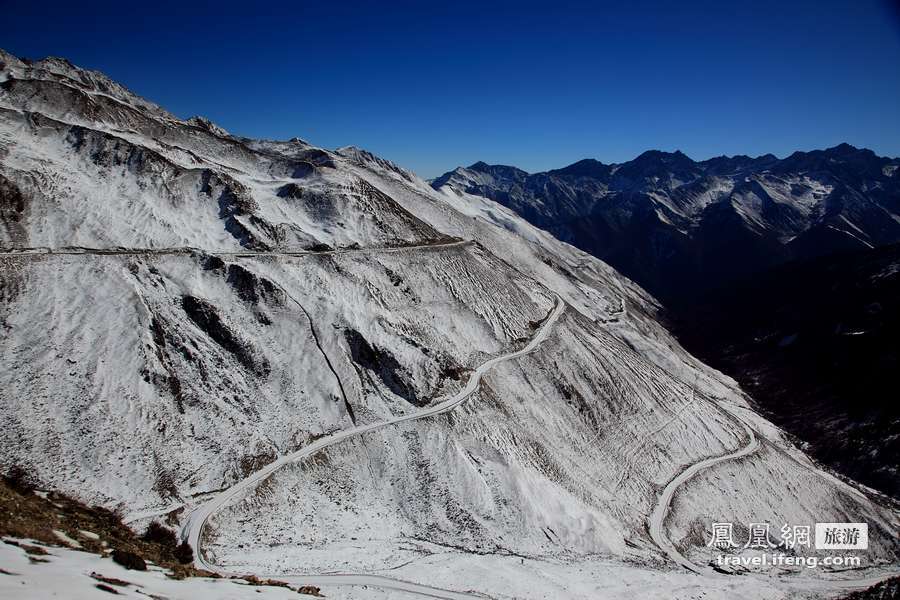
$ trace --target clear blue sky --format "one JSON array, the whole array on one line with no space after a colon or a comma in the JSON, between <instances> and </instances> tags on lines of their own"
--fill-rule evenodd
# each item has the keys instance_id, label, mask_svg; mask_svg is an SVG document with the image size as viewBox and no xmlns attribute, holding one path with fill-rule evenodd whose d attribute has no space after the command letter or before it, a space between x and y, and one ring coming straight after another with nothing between
<instances>
[{"instance_id":1,"label":"clear blue sky","mask_svg":"<svg viewBox=\"0 0 900 600\"><path fill-rule=\"evenodd\" d=\"M779 154L849 142L891 156L900 155L900 14L889 0L710 2L449 2L437 7L435 2L219 2L197 7L188 2L48 2L0 0L0 47L24 57L63 56L80 65L102 71L183 118L201 113L238 135L284 139L297 136L324 147L358 144L430 178L459 164L485 160L535 171L562 166L586 157L617 163L648 149L681 150L697 160L720 154Z\"/></svg>"}]
</instances>

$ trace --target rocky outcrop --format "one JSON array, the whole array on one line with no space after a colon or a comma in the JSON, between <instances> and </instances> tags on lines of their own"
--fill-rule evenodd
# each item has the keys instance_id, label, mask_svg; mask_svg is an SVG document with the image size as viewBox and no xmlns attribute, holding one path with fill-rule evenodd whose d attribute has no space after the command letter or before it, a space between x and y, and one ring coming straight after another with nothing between
<instances>
[{"instance_id":1,"label":"rocky outcrop","mask_svg":"<svg viewBox=\"0 0 900 600\"><path fill-rule=\"evenodd\" d=\"M434 189L446 188L490 198L512 209L534 224L604 260L673 306L689 302L699 293L787 261L900 242L900 159L879 157L867 150L843 144L826 150L799 152L779 161L774 155L722 157L696 162L680 152L647 151L628 163L608 164L588 158L558 170L529 174L517 168L480 162L447 173L431 182Z\"/></svg>"}]
</instances>

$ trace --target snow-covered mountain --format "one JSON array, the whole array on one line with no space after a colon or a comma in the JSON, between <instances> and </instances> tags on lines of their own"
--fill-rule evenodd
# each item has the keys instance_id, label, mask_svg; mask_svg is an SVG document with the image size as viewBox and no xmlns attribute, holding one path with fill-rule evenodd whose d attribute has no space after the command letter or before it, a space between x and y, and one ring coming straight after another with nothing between
<instances>
[{"instance_id":1,"label":"snow-covered mountain","mask_svg":"<svg viewBox=\"0 0 900 600\"><path fill-rule=\"evenodd\" d=\"M564 168L531 175L513 167L481 163L449 172L431 182L435 189L449 188L491 198L513 209L530 222L604 260L664 300L677 304L692 300L698 292L787 261L824 255L839 251L870 248L900 241L900 160L876 156L872 151L843 144L829 149L795 153L781 160L772 155L719 157L697 163L681 152L649 151L626 163L606 164L587 158Z\"/></svg>"},{"instance_id":2,"label":"snow-covered mountain","mask_svg":"<svg viewBox=\"0 0 900 600\"><path fill-rule=\"evenodd\" d=\"M649 151L626 163L609 165L588 159L547 173L529 174L517 168L479 163L452 171L431 182L436 189L460 190L492 198L511 208L536 225L610 263L661 299L685 344L748 386L767 414L803 440L818 458L848 474L896 496L895 460L889 446L896 437L887 433L895 422L882 408L881 381L889 381L894 369L889 352L876 341L869 351L851 350L841 329L842 313L873 309L861 305L848 312L838 302L868 296L888 297L861 276L848 285L847 276L866 269L841 269L841 255L862 253L852 261L879 263L875 250L900 241L900 160L876 156L873 152L843 144L826 150L795 153L781 160L772 155L721 157L695 162L680 152ZM893 336L881 320L867 328L867 337L853 340L854 347ZM800 266L783 271L779 267L835 256L835 268L816 267L809 274ZM800 334L799 322L818 332L785 349L778 345L779 339ZM893 290L895 273L878 280L878 287ZM774 329L790 330L774 338Z\"/></svg>"},{"instance_id":3,"label":"snow-covered mountain","mask_svg":"<svg viewBox=\"0 0 900 600\"><path fill-rule=\"evenodd\" d=\"M444 598L651 597L781 598L793 593L835 595L898 571L898 512L886 500L820 469L753 408L734 382L690 356L657 321L654 298L603 262L551 236L497 203L449 185L437 191L414 174L360 149L323 150L298 139L285 142L242 139L201 118L179 119L106 78L56 58L31 63L0 52L0 356L0 466L25 468L45 487L120 511L137 528L158 517L180 527L206 568L307 581L338 594L355 585L354 597L374 597L384 589ZM802 569L733 576L710 569L712 522L735 522L738 534L750 523L868 522L870 543L860 571Z\"/></svg>"}]
</instances>

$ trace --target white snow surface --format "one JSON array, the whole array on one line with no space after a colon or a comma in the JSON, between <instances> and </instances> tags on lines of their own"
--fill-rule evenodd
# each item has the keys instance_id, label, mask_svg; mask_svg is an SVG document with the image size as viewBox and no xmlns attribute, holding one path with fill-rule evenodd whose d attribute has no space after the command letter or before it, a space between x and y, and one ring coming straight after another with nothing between
<instances>
[{"instance_id":1,"label":"white snow surface","mask_svg":"<svg viewBox=\"0 0 900 600\"><path fill-rule=\"evenodd\" d=\"M656 301L608 265L552 237L492 201L447 189L438 192L409 171L355 147L328 152L300 140L280 142L239 138L202 119L180 120L103 77L56 59L27 64L4 53L0 102L0 324L5 332L0 343L0 467L23 466L49 488L118 510L136 528L163 517L187 527L200 515L207 525L196 541L203 558L221 571L332 582L328 596L377 598L441 588L440 597L481 594L496 598L697 597L778 598L807 593L830 596L898 570L898 512L871 492L825 473L753 409L735 382L688 355L658 322ZM705 570L712 521L867 521L871 547L862 571L842 575L815 572L739 578ZM59 548L50 564L12 565L28 580L62 585L98 558ZM197 581L190 592L162 590L166 597L212 597L232 583ZM332 435L342 440L306 457L302 449ZM465 399L439 415L429 409L465 392ZM543 322L558 305L563 311L550 323ZM541 336L531 353L515 353ZM746 219L755 218L748 195Z\"/></svg>"},{"instance_id":2,"label":"white snow surface","mask_svg":"<svg viewBox=\"0 0 900 600\"><path fill-rule=\"evenodd\" d=\"M570 563L558 561L537 561L526 558L471 555L447 568L445 557L434 557L418 569L436 574L427 585L373 575L366 578L337 575L280 578L295 589L303 584L319 587L324 597L337 600L362 600L413 599L427 597L449 600L466 600L485 597L472 593L447 591L446 587L465 581L491 582L507 591L503 598L571 598L581 600L601 598L634 597L651 600L684 600L697 597L698 576L686 571L649 571L638 566L603 559L591 559ZM70 549L45 545L29 540L8 539L14 542L39 546L49 553L38 562L31 561L21 547L0 542L0 597L27 600L63 599L68 600L107 600L112 594L95 587L103 581L93 578L92 574L121 581L128 585L109 586L126 598L164 598L170 600L194 600L205 598L240 600L314 598L283 587L250 584L240 579L204 578L170 579L164 569L150 564L147 571L126 570L107 557ZM775 582L757 579L719 577L703 580L704 597L744 599L778 599L788 597ZM835 597L844 591L828 592L815 580L806 580L804 593L817 598Z\"/></svg>"},{"instance_id":3,"label":"white snow surface","mask_svg":"<svg viewBox=\"0 0 900 600\"><path fill-rule=\"evenodd\" d=\"M124 585L109 586L121 596L133 598L167 598L171 600L195 600L199 598L257 599L312 598L312 596L300 596L293 590L271 586L253 586L242 580L199 578L176 580L169 578L165 570L152 565L145 571L126 570L108 558L85 552L43 545L29 540L10 540L41 547L49 554L39 557L41 562L31 561L22 548L10 544L0 543L0 597L27 600L43 600L54 598L70 600L107 599L112 597L112 593L95 587L103 581L91 577L91 573L128 583Z\"/></svg>"}]
</instances>

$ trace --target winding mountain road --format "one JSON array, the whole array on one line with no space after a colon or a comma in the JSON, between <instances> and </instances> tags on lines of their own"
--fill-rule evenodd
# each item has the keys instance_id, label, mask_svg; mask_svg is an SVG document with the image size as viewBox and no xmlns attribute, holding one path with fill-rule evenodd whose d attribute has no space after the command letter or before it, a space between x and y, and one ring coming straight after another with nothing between
<instances>
[{"instance_id":1,"label":"winding mountain road","mask_svg":"<svg viewBox=\"0 0 900 600\"><path fill-rule=\"evenodd\" d=\"M242 496L285 465L298 462L326 448L357 436L396 424L435 416L455 409L475 393L484 375L497 364L514 359L533 352L547 339L554 324L565 310L565 302L557 295L555 306L530 341L521 349L489 359L476 368L463 388L451 397L419 411L407 414L384 421L358 426L342 430L320 439L296 451L281 457L216 495L190 513L181 530L181 537L190 543L194 550L195 563L199 568L225 575L236 575L221 569L207 561L202 552L201 543L203 530L210 517L236 499ZM297 581L305 584L316 583L335 585L365 585L414 593L425 596L450 600L470 600L484 596L441 589L410 582L376 575L360 574L323 574L297 576ZM278 575L278 579L291 579L291 576Z\"/></svg>"},{"instance_id":2,"label":"winding mountain road","mask_svg":"<svg viewBox=\"0 0 900 600\"><path fill-rule=\"evenodd\" d=\"M318 250L228 251L203 250L188 246L152 248L128 248L124 247L100 248L73 246L55 248L43 247L0 248L0 256L15 257L55 256L156 256L185 255L196 253L227 258L277 257L297 257L371 253L375 252L392 253L415 250L473 245L473 240L455 239L445 239L416 244L373 247L349 247Z\"/></svg>"},{"instance_id":3,"label":"winding mountain road","mask_svg":"<svg viewBox=\"0 0 900 600\"><path fill-rule=\"evenodd\" d=\"M730 411L724 409L729 415L736 417L744 427L748 438L748 443L736 451L720 456L707 458L691 465L676 476L668 483L660 494L656 506L649 519L649 529L651 537L655 544L675 562L691 571L700 574L709 574L715 572L710 568L703 568L695 564L680 553L665 533L665 520L671 508L671 503L678 488L703 470L723 462L746 456L754 452L759 448L760 444L755 432L747 423Z\"/></svg>"},{"instance_id":4,"label":"winding mountain road","mask_svg":"<svg viewBox=\"0 0 900 600\"><path fill-rule=\"evenodd\" d=\"M747 443L735 451L716 457L711 457L690 465L677 475L665 486L649 519L648 524L651 537L655 544L675 563L699 575L715 577L730 577L707 566L700 566L692 562L679 551L668 537L665 530L665 520L671 509L672 502L679 487L701 472L720 463L745 457L757 451L761 445L758 434L749 423L733 409L738 408L725 402L715 405L722 411L735 419L743 426L748 437ZM845 579L800 579L789 576L775 576L783 581L797 587L801 587L810 592L829 593L836 589L853 590L865 589L897 574L897 571L885 571L877 574ZM827 472L816 469L816 473L825 480L843 489L865 502L871 502L862 492ZM772 576L761 573L746 573L750 578L771 581Z\"/></svg>"}]
</instances>

